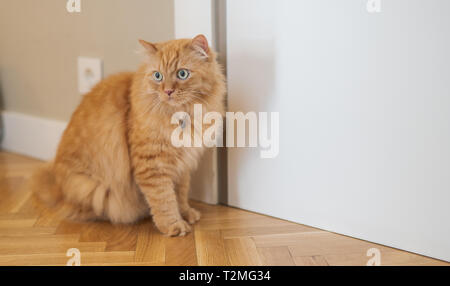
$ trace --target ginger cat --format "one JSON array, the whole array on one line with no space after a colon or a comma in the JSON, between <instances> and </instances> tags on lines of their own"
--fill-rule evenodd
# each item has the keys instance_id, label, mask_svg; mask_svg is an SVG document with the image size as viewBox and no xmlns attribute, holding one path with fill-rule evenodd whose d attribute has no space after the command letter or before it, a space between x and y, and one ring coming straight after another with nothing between
<instances>
[{"instance_id":1,"label":"ginger cat","mask_svg":"<svg viewBox=\"0 0 450 286\"><path fill-rule=\"evenodd\" d=\"M74 113L63 135L54 160L36 172L31 179L31 188L40 200L66 209L66 215L74 219L98 219L109 220L114 223L131 223L150 214L156 226L163 233L171 236L184 235L190 231L190 225L200 219L200 213L189 206L188 199L190 172L194 170L203 151L204 147L174 147L171 142L171 133L177 126L170 121L173 114L178 111L187 112L193 118L193 104L201 104L204 111L224 112L225 79L214 53L208 46L207 40L202 34L192 39L182 39L159 43L150 43L140 40L141 45L145 48L146 60L136 73L122 73L108 77L95 86L84 98Z\"/></svg>"}]
</instances>

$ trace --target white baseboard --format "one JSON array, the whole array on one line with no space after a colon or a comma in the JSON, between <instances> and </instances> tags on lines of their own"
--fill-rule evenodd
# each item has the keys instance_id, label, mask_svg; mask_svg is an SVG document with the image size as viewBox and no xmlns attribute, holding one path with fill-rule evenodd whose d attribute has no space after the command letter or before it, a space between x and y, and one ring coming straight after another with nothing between
<instances>
[{"instance_id":1,"label":"white baseboard","mask_svg":"<svg viewBox=\"0 0 450 286\"><path fill-rule=\"evenodd\" d=\"M57 147L62 134L67 125L67 122L37 117L15 112L7 111L1 111L0 115L1 133L2 135L0 147L4 150L25 155L42 160L50 160L55 156Z\"/></svg>"}]
</instances>

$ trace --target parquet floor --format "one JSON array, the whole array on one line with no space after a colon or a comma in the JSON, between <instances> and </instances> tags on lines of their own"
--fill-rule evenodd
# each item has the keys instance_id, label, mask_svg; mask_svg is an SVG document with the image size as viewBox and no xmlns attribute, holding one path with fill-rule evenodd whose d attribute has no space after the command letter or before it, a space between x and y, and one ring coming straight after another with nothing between
<instances>
[{"instance_id":1,"label":"parquet floor","mask_svg":"<svg viewBox=\"0 0 450 286\"><path fill-rule=\"evenodd\" d=\"M81 254L81 265L269 265L365 265L369 259L366 255L368 248L379 248L381 255L381 265L450 265L445 262L336 234L274 218L224 206L212 206L196 202L192 204L202 212L202 219L195 225L193 233L183 237L172 238L163 236L155 229L150 220L145 220L133 225L114 225L104 222L77 223L59 219L50 211L37 212L32 206L29 193L24 183L34 169L40 165L41 161L5 152L0 152L0 265L65 265L70 258L66 256L67 249L78 248Z\"/></svg>"}]
</instances>

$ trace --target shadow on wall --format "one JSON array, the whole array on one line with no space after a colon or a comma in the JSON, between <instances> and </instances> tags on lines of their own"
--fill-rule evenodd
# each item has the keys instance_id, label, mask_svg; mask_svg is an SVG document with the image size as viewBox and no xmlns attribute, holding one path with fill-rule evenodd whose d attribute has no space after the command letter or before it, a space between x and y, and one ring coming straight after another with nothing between
<instances>
[{"instance_id":1,"label":"shadow on wall","mask_svg":"<svg viewBox=\"0 0 450 286\"><path fill-rule=\"evenodd\" d=\"M220 0L218 1L213 1L213 6L215 18L214 35L215 35L216 49L218 53L218 61L222 66L224 70L225 75L227 75L226 54L227 54L226 47L227 40L226 35L226 0ZM228 184L227 177L228 179L227 150L224 146L223 148L217 148L217 162L218 196L218 200L220 204L228 205ZM226 142L226 127L224 125L223 142ZM225 104L226 106L226 110L228 110L228 106L227 99L228 95L226 95ZM228 91L228 85L227 88Z\"/></svg>"}]
</instances>

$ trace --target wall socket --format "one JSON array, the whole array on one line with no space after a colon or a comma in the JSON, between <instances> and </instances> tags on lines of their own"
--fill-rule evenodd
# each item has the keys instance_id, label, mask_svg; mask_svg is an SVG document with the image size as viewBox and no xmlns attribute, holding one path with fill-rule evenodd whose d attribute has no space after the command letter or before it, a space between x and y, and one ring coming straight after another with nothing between
<instances>
[{"instance_id":1,"label":"wall socket","mask_svg":"<svg viewBox=\"0 0 450 286\"><path fill-rule=\"evenodd\" d=\"M83 94L87 93L91 90L94 85L101 81L103 74L102 67L102 63L101 59L97 58L83 57L79 56L78 59L78 88L79 92Z\"/></svg>"}]
</instances>

